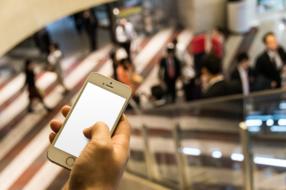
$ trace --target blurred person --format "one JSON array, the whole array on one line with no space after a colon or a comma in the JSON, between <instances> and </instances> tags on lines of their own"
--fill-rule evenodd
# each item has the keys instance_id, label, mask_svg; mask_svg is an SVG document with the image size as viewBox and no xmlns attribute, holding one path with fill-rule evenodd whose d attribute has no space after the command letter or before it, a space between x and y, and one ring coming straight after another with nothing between
<instances>
[{"instance_id":1,"label":"blurred person","mask_svg":"<svg viewBox=\"0 0 286 190\"><path fill-rule=\"evenodd\" d=\"M131 61L131 46L132 40L136 37L136 33L134 29L134 27L132 23L127 21L126 19L121 19L120 18L119 23L116 27L115 34L116 32L116 39L118 43L119 46L125 49L126 52L129 60Z\"/></svg>"},{"instance_id":2,"label":"blurred person","mask_svg":"<svg viewBox=\"0 0 286 190\"><path fill-rule=\"evenodd\" d=\"M177 96L176 88L176 84L178 80L181 76L181 64L180 62L175 55L175 50L173 44L169 44L167 50L167 55L161 59L160 64L159 75L160 79L163 83L166 88L166 91L167 101L172 103L176 102Z\"/></svg>"},{"instance_id":3,"label":"blurred person","mask_svg":"<svg viewBox=\"0 0 286 190\"><path fill-rule=\"evenodd\" d=\"M248 54L244 52L242 53L240 53L237 57L237 66L233 73L231 75L231 81L238 82L237 91L238 93L242 93L245 95L249 95L252 89L252 85L253 79L250 67L250 59Z\"/></svg>"},{"instance_id":4,"label":"blurred person","mask_svg":"<svg viewBox=\"0 0 286 190\"><path fill-rule=\"evenodd\" d=\"M43 28L43 29L35 33L33 37L34 41L36 45L40 51L45 57L45 59L47 55L48 57L49 51L49 47L52 42L51 39L50 35L47 29L45 28Z\"/></svg>"},{"instance_id":5,"label":"blurred person","mask_svg":"<svg viewBox=\"0 0 286 190\"><path fill-rule=\"evenodd\" d=\"M90 44L90 50L93 51L97 49L97 33L98 21L96 16L93 12L92 10L87 10L83 12L82 20L84 28L88 36Z\"/></svg>"},{"instance_id":6,"label":"blurred person","mask_svg":"<svg viewBox=\"0 0 286 190\"><path fill-rule=\"evenodd\" d=\"M182 48L181 43L179 43L177 38L175 38L172 43L174 46L175 52L175 56L177 57L181 64L182 72L182 77L183 87L185 99L187 101L189 101L197 99L200 97L200 87L197 85L196 74L192 57L191 56L187 50L183 47Z\"/></svg>"},{"instance_id":7,"label":"blurred person","mask_svg":"<svg viewBox=\"0 0 286 190\"><path fill-rule=\"evenodd\" d=\"M205 98L209 98L227 95L229 94L227 82L226 82L222 73L222 60L216 56L211 54L211 55L206 56L203 62L201 78L203 86L203 97Z\"/></svg>"},{"instance_id":8,"label":"blurred person","mask_svg":"<svg viewBox=\"0 0 286 190\"><path fill-rule=\"evenodd\" d=\"M202 63L203 60L206 55L206 43L207 39L205 34L201 33L203 34L201 34L194 36L191 42L190 48L190 52L193 54L194 60L194 65L196 76L196 78L200 78L201 73L201 69Z\"/></svg>"},{"instance_id":9,"label":"blurred person","mask_svg":"<svg viewBox=\"0 0 286 190\"><path fill-rule=\"evenodd\" d=\"M77 12L79 13L74 13L76 14L72 15L73 21L74 19L74 24L77 32L79 33L77 34L81 34L83 30L83 19L82 14L81 12Z\"/></svg>"},{"instance_id":10,"label":"blurred person","mask_svg":"<svg viewBox=\"0 0 286 190\"><path fill-rule=\"evenodd\" d=\"M88 143L83 150L80 155L76 160L74 166L70 172L69 177L63 188L65 190L73 190L96 189L101 190L114 189L112 190L118 189L120 181L125 170L129 155L129 151L131 131L131 127L126 117L123 115L119 123L117 128L112 136L106 124L99 122L92 126L88 126L83 132L84 136L89 139ZM51 143L63 125L63 122L59 120L53 120L49 123L52 130L49 137ZM71 109L68 105L62 108L62 114L66 117Z\"/></svg>"},{"instance_id":11,"label":"blurred person","mask_svg":"<svg viewBox=\"0 0 286 190\"><path fill-rule=\"evenodd\" d=\"M123 59L118 62L117 70L116 70L118 81L119 81L131 87L134 94L135 87L134 82L133 84L132 78L134 71L133 67L129 60L127 59Z\"/></svg>"},{"instance_id":12,"label":"blurred person","mask_svg":"<svg viewBox=\"0 0 286 190\"><path fill-rule=\"evenodd\" d=\"M26 86L28 88L29 98L28 112L33 112L33 110L32 105L34 100L39 100L43 105L46 110L50 112L51 110L45 103L41 94L39 90L36 86L36 75L34 70L34 66L31 61L32 60L26 60L25 63L25 73L26 77L25 84L23 87L23 91L24 90Z\"/></svg>"},{"instance_id":13,"label":"blurred person","mask_svg":"<svg viewBox=\"0 0 286 190\"><path fill-rule=\"evenodd\" d=\"M198 91L198 89L196 83L195 75L195 71L192 64L187 62L183 62L182 65L182 74L183 88L184 92L185 100L188 101L194 100L200 97Z\"/></svg>"},{"instance_id":14,"label":"blurred person","mask_svg":"<svg viewBox=\"0 0 286 190\"><path fill-rule=\"evenodd\" d=\"M140 98L136 93L136 89L138 85L142 83L143 79L140 75L136 73L134 68L129 59L125 58L126 59L123 59L118 62L117 70L117 75L118 81L119 81L129 86L132 90L132 98L130 102L130 105L128 105L127 109L132 108L137 109L137 106L140 105Z\"/></svg>"},{"instance_id":15,"label":"blurred person","mask_svg":"<svg viewBox=\"0 0 286 190\"><path fill-rule=\"evenodd\" d=\"M109 56L112 62L113 76L114 79L117 80L118 80L117 71L118 63L117 56L116 58L117 51L116 47L113 47L109 54Z\"/></svg>"},{"instance_id":16,"label":"blurred person","mask_svg":"<svg viewBox=\"0 0 286 190\"><path fill-rule=\"evenodd\" d=\"M215 27L211 33L210 38L210 48L209 53L211 53L217 56L217 57L222 59L224 55L224 37L223 30L221 28L217 27L216 28Z\"/></svg>"},{"instance_id":17,"label":"blurred person","mask_svg":"<svg viewBox=\"0 0 286 190\"><path fill-rule=\"evenodd\" d=\"M283 48L279 45L276 37L274 33L273 32L269 32L264 35L263 40L264 46L265 44L265 49L263 53L259 55L256 61L255 68L255 69L257 76L258 90L273 89L282 87L281 86L281 72L285 64L286 60L286 54Z\"/></svg>"},{"instance_id":18,"label":"blurred person","mask_svg":"<svg viewBox=\"0 0 286 190\"><path fill-rule=\"evenodd\" d=\"M172 47L174 50L175 57L182 63L186 63L188 65L193 65L193 61L192 58L189 53L182 44L181 42L180 44L177 38L176 38L167 46L172 46Z\"/></svg>"},{"instance_id":19,"label":"blurred person","mask_svg":"<svg viewBox=\"0 0 286 190\"><path fill-rule=\"evenodd\" d=\"M67 93L69 91L67 87L65 86L64 81L63 74L61 66L61 61L63 57L63 54L59 47L60 46L56 43L52 43L50 46L50 50L49 48L50 54L48 56L49 68L50 66L49 70L56 73L57 77L57 81L64 89L65 90L64 93Z\"/></svg>"}]
</instances>

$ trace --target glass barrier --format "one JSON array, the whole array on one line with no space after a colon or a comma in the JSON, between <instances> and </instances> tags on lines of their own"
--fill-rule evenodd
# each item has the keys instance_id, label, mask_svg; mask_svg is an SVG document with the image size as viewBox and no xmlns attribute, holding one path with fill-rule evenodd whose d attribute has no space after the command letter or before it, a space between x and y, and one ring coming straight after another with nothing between
<instances>
[{"instance_id":1,"label":"glass barrier","mask_svg":"<svg viewBox=\"0 0 286 190\"><path fill-rule=\"evenodd\" d=\"M268 96L261 96L258 98L254 98L247 102L246 106L248 109L246 113L246 125L248 133L248 148L250 155L251 162L248 164L252 167L251 171L253 180L251 188L256 190L273 189L286 189L286 95L285 91L280 93L276 93Z\"/></svg>"},{"instance_id":2,"label":"glass barrier","mask_svg":"<svg viewBox=\"0 0 286 190\"><path fill-rule=\"evenodd\" d=\"M286 150L284 145L286 130L286 92L281 90L254 94L247 97L239 96L226 97L200 101L188 104L177 104L145 111L143 113L129 116L133 128L133 135L131 141L131 154L128 166L128 171L142 176L173 189L209 190L216 189L234 190L241 189L251 190L274 189L286 189L286 176L284 170L286 166ZM279 188L276 187L279 182Z\"/></svg>"}]
</instances>

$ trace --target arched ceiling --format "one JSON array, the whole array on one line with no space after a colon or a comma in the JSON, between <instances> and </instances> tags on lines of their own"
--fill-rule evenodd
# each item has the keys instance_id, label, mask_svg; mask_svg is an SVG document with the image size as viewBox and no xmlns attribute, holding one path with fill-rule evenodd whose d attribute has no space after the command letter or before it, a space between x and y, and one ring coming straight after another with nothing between
<instances>
[{"instance_id":1,"label":"arched ceiling","mask_svg":"<svg viewBox=\"0 0 286 190\"><path fill-rule=\"evenodd\" d=\"M79 11L105 3L112 2L116 0L0 0L0 56L3 55L19 43L40 29L48 24L53 22L63 17Z\"/></svg>"}]
</instances>

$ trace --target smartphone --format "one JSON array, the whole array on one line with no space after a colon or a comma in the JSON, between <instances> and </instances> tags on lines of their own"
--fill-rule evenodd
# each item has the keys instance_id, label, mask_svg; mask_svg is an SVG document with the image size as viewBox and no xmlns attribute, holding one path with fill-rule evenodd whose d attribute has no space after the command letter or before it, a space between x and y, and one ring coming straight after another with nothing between
<instances>
[{"instance_id":1,"label":"smartphone","mask_svg":"<svg viewBox=\"0 0 286 190\"><path fill-rule=\"evenodd\" d=\"M80 93L68 116L67 116L62 128L58 133L53 142L49 147L47 155L48 159L54 163L66 168L71 169L76 159L89 141L83 134L84 129L93 125L98 122L103 122L107 124L111 135L113 134L121 117L127 106L132 93L132 90L127 86L119 82L96 73L91 73L80 92Z\"/></svg>"}]
</instances>

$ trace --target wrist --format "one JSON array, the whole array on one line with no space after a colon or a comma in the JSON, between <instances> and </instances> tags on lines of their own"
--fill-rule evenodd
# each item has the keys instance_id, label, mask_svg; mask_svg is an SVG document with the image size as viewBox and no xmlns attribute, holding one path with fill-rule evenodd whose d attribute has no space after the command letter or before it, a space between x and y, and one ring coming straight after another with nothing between
<instances>
[{"instance_id":1,"label":"wrist","mask_svg":"<svg viewBox=\"0 0 286 190\"><path fill-rule=\"evenodd\" d=\"M103 183L91 184L85 184L84 182L80 183L76 183L70 184L70 180L68 180L64 186L62 190L75 190L79 189L84 190L115 190L117 189L117 185L107 184Z\"/></svg>"}]
</instances>

